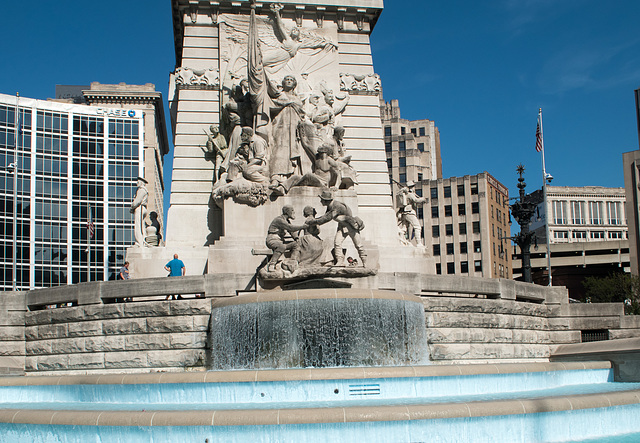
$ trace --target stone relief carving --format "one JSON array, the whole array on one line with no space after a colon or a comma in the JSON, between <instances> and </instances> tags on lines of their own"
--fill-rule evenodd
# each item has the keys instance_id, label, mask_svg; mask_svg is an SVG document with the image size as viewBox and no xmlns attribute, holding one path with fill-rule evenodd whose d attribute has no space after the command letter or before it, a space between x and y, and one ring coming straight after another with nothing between
<instances>
[{"instance_id":1,"label":"stone relief carving","mask_svg":"<svg viewBox=\"0 0 640 443\"><path fill-rule=\"evenodd\" d=\"M356 173L350 164L351 157L345 153L344 130L340 125L340 116L345 111L350 99L348 92L339 91L337 95L324 79L314 73L335 62L337 45L324 34L297 26L288 29L280 16L281 4L271 4L269 18L255 16L255 8L250 17L221 14L218 18L221 31L221 113L219 134L225 138L228 148L216 174L218 180L212 192L213 200L220 205L227 198L254 206L287 193L293 186L311 186L326 189L348 189L357 184ZM243 147L240 139L241 127L253 128L252 142ZM252 149L258 145L262 152L259 170L253 162Z\"/></svg>"},{"instance_id":2,"label":"stone relief carving","mask_svg":"<svg viewBox=\"0 0 640 443\"><path fill-rule=\"evenodd\" d=\"M203 69L197 69L186 67L178 67L175 71L175 80L177 88L197 88L216 89L220 87L219 75L219 71L213 68Z\"/></svg>"},{"instance_id":3,"label":"stone relief carving","mask_svg":"<svg viewBox=\"0 0 640 443\"><path fill-rule=\"evenodd\" d=\"M379 93L381 90L381 80L378 74L359 75L342 73L340 75L340 90L352 93L364 92L371 93Z\"/></svg>"}]
</instances>

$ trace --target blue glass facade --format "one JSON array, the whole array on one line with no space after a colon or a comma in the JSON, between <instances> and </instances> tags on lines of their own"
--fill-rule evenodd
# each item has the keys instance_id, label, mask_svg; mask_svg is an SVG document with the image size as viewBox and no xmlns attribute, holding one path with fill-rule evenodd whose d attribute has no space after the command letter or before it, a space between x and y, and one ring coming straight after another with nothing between
<instances>
[{"instance_id":1,"label":"blue glass facade","mask_svg":"<svg viewBox=\"0 0 640 443\"><path fill-rule=\"evenodd\" d=\"M17 289L21 290L91 281L115 279L117 271L124 261L126 248L133 244L133 216L128 211L136 189L136 178L142 174L143 119L141 110L111 109L19 98L0 94L0 284L3 290L10 290L13 285L14 252L16 253ZM17 216L17 243L14 248L13 219L15 199ZM14 171L11 165L17 156L18 187L14 195ZM90 212L95 229L93 238L89 238L87 226Z\"/></svg>"}]
</instances>

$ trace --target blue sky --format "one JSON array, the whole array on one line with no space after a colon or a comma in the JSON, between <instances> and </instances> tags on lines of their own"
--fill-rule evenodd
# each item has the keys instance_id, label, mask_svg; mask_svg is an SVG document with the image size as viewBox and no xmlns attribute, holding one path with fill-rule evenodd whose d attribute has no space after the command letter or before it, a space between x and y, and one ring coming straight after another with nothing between
<instances>
[{"instance_id":1,"label":"blue sky","mask_svg":"<svg viewBox=\"0 0 640 443\"><path fill-rule=\"evenodd\" d=\"M403 119L433 119L440 130L444 177L477 173L486 170L509 187L512 196L517 195L515 167L521 162L526 165L528 190L541 186L541 161L534 149L537 110L543 108L547 171L554 175L554 186L624 186L621 153L639 148L633 90L640 87L640 3L636 0L614 0L608 3L592 0L506 0L462 1L388 0L371 38L375 71L382 76L385 100L399 99ZM3 3L3 23L0 29L4 70L0 70L0 92L44 99L54 96L56 84L120 83L141 84L153 82L166 99L169 75L175 66L170 0L149 0L94 2L71 0L56 2L37 0L29 3L29 12L18 2ZM170 175L171 159L166 159L165 172Z\"/></svg>"}]
</instances>

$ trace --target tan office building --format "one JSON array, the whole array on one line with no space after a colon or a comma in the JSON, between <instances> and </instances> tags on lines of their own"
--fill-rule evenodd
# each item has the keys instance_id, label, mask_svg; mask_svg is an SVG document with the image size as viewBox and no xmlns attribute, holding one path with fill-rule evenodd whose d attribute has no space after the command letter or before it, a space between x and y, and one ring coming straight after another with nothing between
<instances>
[{"instance_id":1,"label":"tan office building","mask_svg":"<svg viewBox=\"0 0 640 443\"><path fill-rule=\"evenodd\" d=\"M509 200L508 189L486 171L477 175L424 181L422 185L430 199L418 216L424 223L424 232L425 244L431 251L436 260L436 274L457 274L495 278L511 278L511 258L509 252L510 235L509 216Z\"/></svg>"}]
</instances>

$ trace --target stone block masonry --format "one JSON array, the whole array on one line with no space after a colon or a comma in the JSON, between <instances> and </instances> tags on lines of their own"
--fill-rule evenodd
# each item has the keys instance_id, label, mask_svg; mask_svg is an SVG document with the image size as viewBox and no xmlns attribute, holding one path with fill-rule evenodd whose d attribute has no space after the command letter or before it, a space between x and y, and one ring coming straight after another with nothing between
<instances>
[{"instance_id":1,"label":"stone block masonry","mask_svg":"<svg viewBox=\"0 0 640 443\"><path fill-rule=\"evenodd\" d=\"M208 329L213 307L234 297L222 280L210 275L116 282L101 282L23 292L0 294L0 374L57 374L169 372L202 371L207 370L208 350L211 346ZM421 296L424 308L431 363L465 363L546 361L559 346L581 342L581 331L607 329L610 339L640 337L640 319L635 316L624 316L622 304L569 304L566 289L556 287L550 288L507 280L446 276L430 276L406 273L401 275L381 276L378 287L402 294ZM271 298L308 296L311 290L299 291L261 291L258 296ZM164 300L165 294L202 294L205 298L188 298L172 301ZM345 291L365 297L369 289L316 289L315 291ZM76 306L47 309L48 303L62 305L72 301ZM133 297L133 302L109 303L116 297Z\"/></svg>"}]
</instances>

